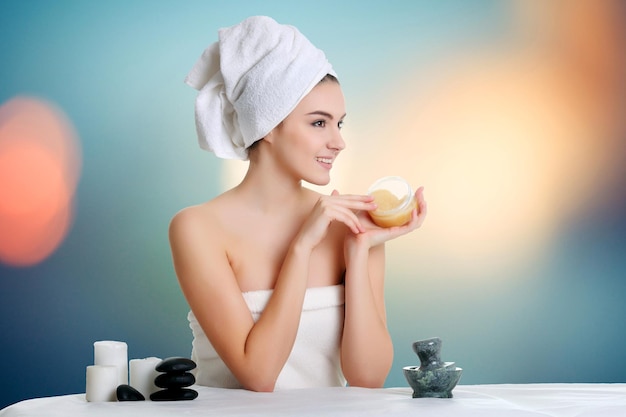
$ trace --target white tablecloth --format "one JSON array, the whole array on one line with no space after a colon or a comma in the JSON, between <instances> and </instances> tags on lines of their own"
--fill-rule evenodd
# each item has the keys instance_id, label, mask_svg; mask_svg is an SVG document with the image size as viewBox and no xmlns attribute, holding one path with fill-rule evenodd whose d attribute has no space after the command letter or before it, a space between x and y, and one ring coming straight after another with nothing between
<instances>
[{"instance_id":1,"label":"white tablecloth","mask_svg":"<svg viewBox=\"0 0 626 417\"><path fill-rule=\"evenodd\" d=\"M105 416L125 417L216 416L227 417L250 416L319 416L323 415L342 416L453 416L502 417L513 416L622 417L626 416L626 384L522 384L518 385L460 385L455 388L452 399L412 398L410 388L367 389L361 388L327 388L290 390L271 393L258 393L242 390L222 389L193 386L200 394L194 401L156 402L148 401L130 402L87 403L84 394L78 394L28 400L17 403L0 410L0 417L80 417Z\"/></svg>"}]
</instances>

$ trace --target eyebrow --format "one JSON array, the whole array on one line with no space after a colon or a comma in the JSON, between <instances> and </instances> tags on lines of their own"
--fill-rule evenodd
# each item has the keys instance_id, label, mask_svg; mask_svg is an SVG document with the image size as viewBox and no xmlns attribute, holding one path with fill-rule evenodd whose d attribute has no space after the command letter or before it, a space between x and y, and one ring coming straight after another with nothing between
<instances>
[{"instance_id":1,"label":"eyebrow","mask_svg":"<svg viewBox=\"0 0 626 417\"><path fill-rule=\"evenodd\" d=\"M306 114L307 116L310 115L318 115L326 117L332 120L334 117L329 113L324 111L318 110L319 111L314 111ZM340 120L346 117L346 114L345 114L339 118Z\"/></svg>"}]
</instances>

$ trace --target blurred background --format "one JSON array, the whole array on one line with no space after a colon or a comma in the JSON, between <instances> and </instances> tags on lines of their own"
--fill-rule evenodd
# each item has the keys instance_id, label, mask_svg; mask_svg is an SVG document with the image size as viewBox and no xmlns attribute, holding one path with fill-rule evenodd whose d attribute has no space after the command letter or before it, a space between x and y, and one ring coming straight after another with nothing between
<instances>
[{"instance_id":1,"label":"blurred background","mask_svg":"<svg viewBox=\"0 0 626 417\"><path fill-rule=\"evenodd\" d=\"M4 1L0 2L0 356L2 360L0 408L26 398L85 392L85 367L93 363L93 341L109 339L128 342L129 358L190 356L191 336L186 319L188 309L173 272L167 237L168 220L181 208L210 199L239 180L246 167L245 162L224 162L197 147L193 115L195 92L182 81L206 46L217 39L217 30L259 13L296 26L326 53L340 77L349 110L343 135L348 145L335 166L331 188L363 194L371 182L384 175L400 175L424 189L430 211L422 230L388 244L387 308L396 357L385 386L407 386L401 367L420 363L410 343L437 335L443 339L442 358L464 368L461 384L557 382L626 382L626 332L626 207L625 38L626 8L620 0L392 1L153 1Z\"/></svg>"}]
</instances>

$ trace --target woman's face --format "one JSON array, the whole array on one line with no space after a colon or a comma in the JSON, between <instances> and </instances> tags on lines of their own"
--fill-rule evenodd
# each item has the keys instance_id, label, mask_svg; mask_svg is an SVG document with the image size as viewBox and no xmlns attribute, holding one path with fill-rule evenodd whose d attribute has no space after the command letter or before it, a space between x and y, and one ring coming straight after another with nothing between
<instances>
[{"instance_id":1,"label":"woman's face","mask_svg":"<svg viewBox=\"0 0 626 417\"><path fill-rule=\"evenodd\" d=\"M267 139L271 141L276 160L289 174L313 184L324 185L330 181L330 170L339 152L346 147L340 132L345 114L345 104L343 95L340 85L333 81L324 81L316 86L296 107L282 123L273 130Z\"/></svg>"}]
</instances>

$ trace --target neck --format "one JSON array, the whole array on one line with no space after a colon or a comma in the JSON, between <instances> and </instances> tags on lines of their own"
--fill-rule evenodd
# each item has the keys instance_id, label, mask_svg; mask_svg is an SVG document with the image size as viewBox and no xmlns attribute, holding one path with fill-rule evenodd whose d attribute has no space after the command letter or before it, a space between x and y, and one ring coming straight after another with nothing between
<instances>
[{"instance_id":1,"label":"neck","mask_svg":"<svg viewBox=\"0 0 626 417\"><path fill-rule=\"evenodd\" d=\"M269 164L264 165L256 161L251 160L246 174L241 183L235 188L236 192L240 193L248 203L250 207L266 212L280 212L301 203L304 190L301 180L288 175L284 171L279 171Z\"/></svg>"}]
</instances>

